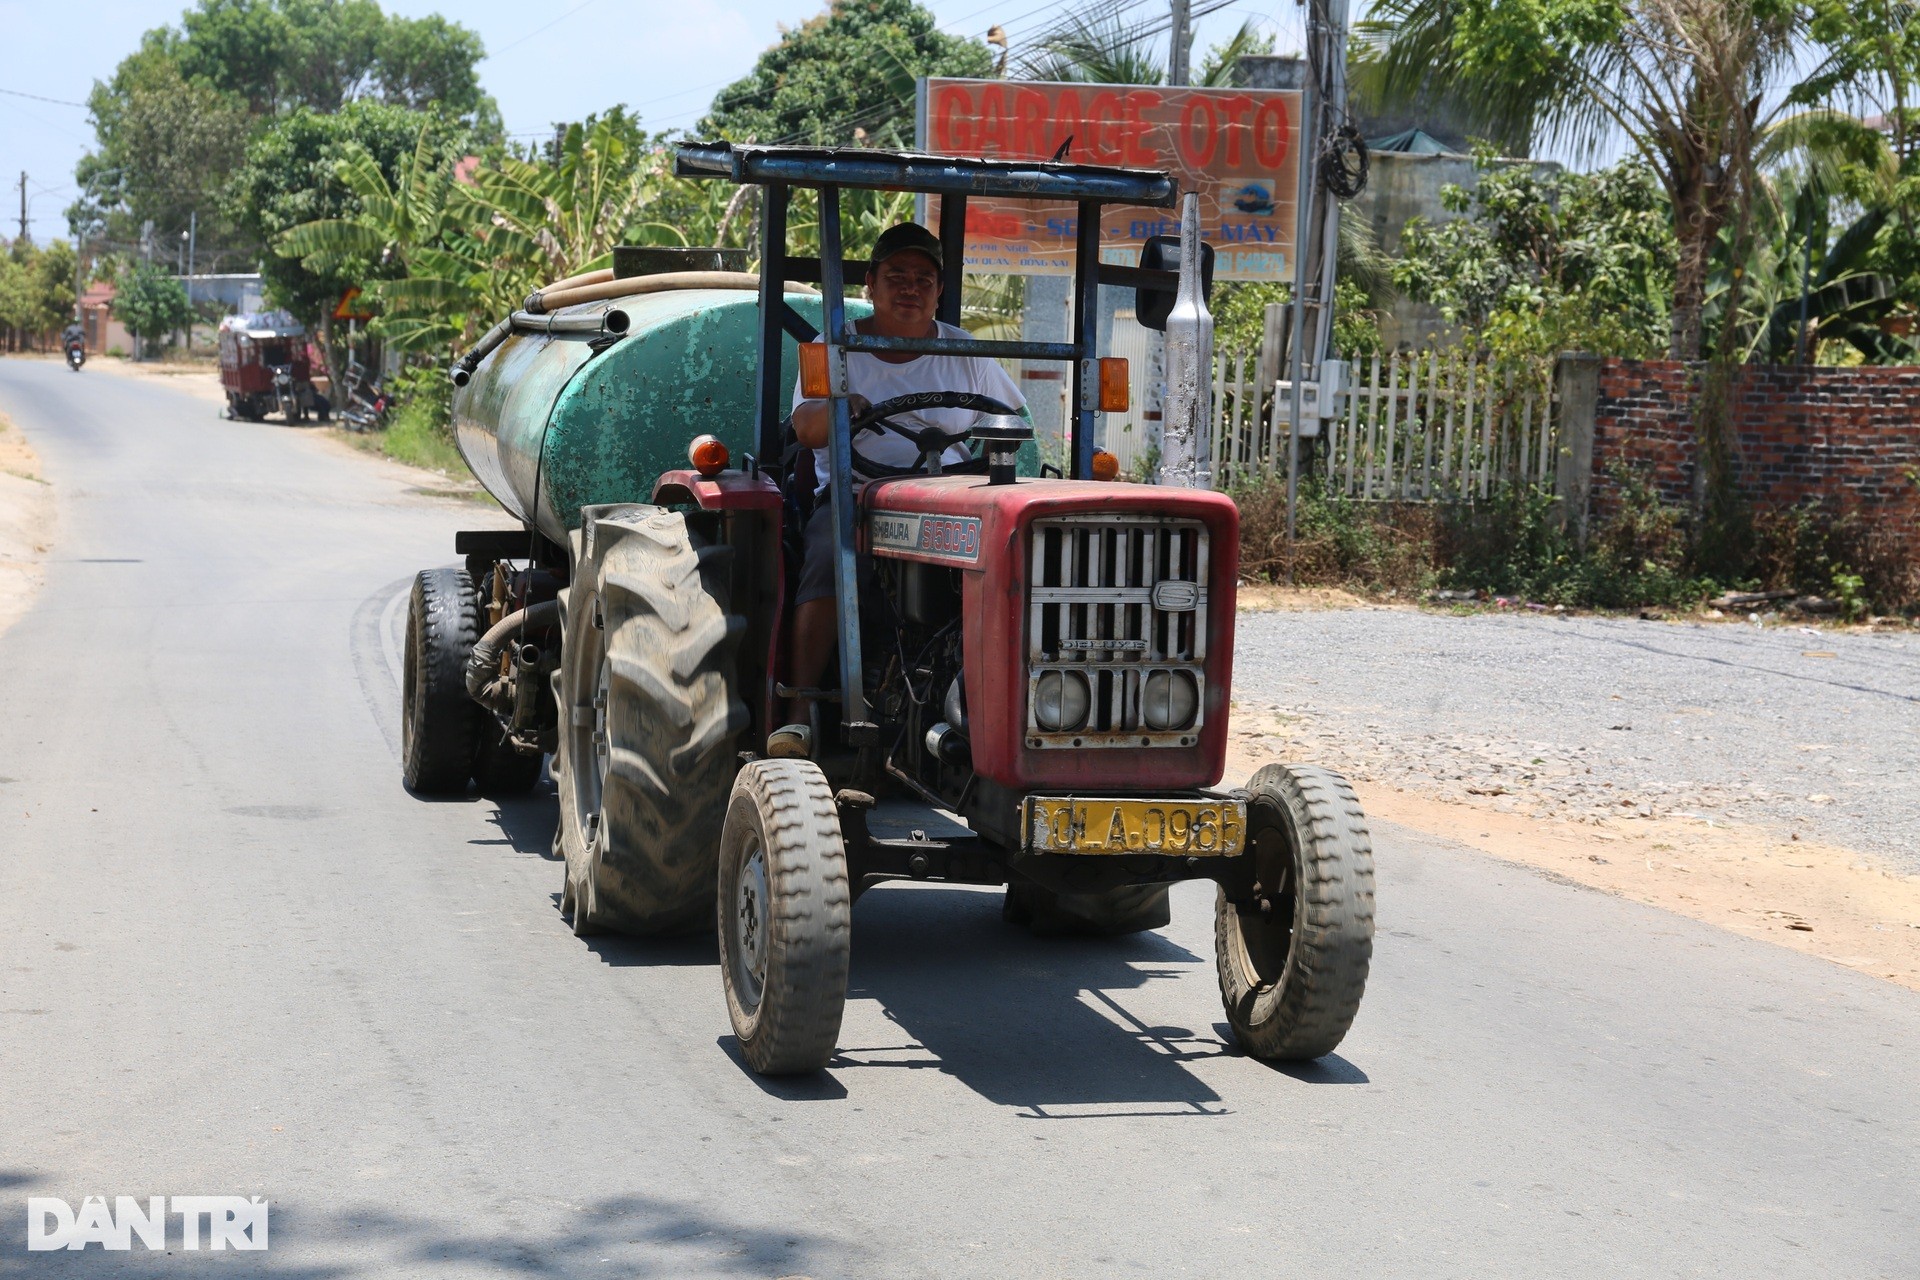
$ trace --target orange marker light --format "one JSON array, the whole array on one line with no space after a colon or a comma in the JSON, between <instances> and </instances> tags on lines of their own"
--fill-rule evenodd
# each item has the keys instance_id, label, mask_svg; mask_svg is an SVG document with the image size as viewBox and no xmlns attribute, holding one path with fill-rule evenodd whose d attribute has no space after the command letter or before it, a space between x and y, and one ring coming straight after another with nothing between
<instances>
[{"instance_id":1,"label":"orange marker light","mask_svg":"<svg viewBox=\"0 0 1920 1280\"><path fill-rule=\"evenodd\" d=\"M827 347L821 342L799 344L798 350L802 395L809 399L825 399L831 395L831 382Z\"/></svg>"},{"instance_id":2,"label":"orange marker light","mask_svg":"<svg viewBox=\"0 0 1920 1280\"><path fill-rule=\"evenodd\" d=\"M690 464L704 477L712 478L727 468L730 462L730 454L728 448L712 434L697 436L689 445L688 456Z\"/></svg>"},{"instance_id":3,"label":"orange marker light","mask_svg":"<svg viewBox=\"0 0 1920 1280\"><path fill-rule=\"evenodd\" d=\"M1092 453L1091 468L1091 478L1096 481L1113 481L1119 476L1119 462L1116 455L1104 450L1097 449Z\"/></svg>"},{"instance_id":4,"label":"orange marker light","mask_svg":"<svg viewBox=\"0 0 1920 1280\"><path fill-rule=\"evenodd\" d=\"M1125 412L1130 406L1130 388L1128 362L1125 358L1109 357L1099 359L1099 409L1108 412Z\"/></svg>"}]
</instances>

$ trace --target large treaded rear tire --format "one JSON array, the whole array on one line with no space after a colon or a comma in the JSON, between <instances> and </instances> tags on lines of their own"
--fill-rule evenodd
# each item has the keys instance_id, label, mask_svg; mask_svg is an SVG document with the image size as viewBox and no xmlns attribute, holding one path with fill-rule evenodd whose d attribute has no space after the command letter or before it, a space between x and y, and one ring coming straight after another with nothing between
<instances>
[{"instance_id":1,"label":"large treaded rear tire","mask_svg":"<svg viewBox=\"0 0 1920 1280\"><path fill-rule=\"evenodd\" d=\"M729 597L730 548L709 544L680 514L647 505L588 508L573 542L573 575L563 598L563 662L557 679L563 746L555 761L561 801L560 846L568 867L563 899L571 907L576 933L611 928L642 934L674 933L704 926L711 917L718 844L736 764L736 740L747 724L748 712L735 687L734 657L746 621L731 611Z\"/></svg>"},{"instance_id":2,"label":"large treaded rear tire","mask_svg":"<svg viewBox=\"0 0 1920 1280\"><path fill-rule=\"evenodd\" d=\"M799 1074L824 1068L835 1049L845 1006L850 944L850 897L844 843L831 788L818 766L806 760L760 760L743 767L734 784L719 848L717 916L723 982L730 1019L746 1062L761 1075Z\"/></svg>"},{"instance_id":3,"label":"large treaded rear tire","mask_svg":"<svg viewBox=\"0 0 1920 1280\"><path fill-rule=\"evenodd\" d=\"M1336 773L1317 767L1277 764L1261 768L1249 782L1248 840L1254 851L1259 891L1254 902L1235 904L1222 888L1216 900L1216 958L1224 1009L1238 1041L1251 1056L1267 1060L1304 1061L1330 1054L1348 1031L1361 1003L1369 970L1374 926L1374 871L1370 838L1360 806L1349 784Z\"/></svg>"},{"instance_id":4,"label":"large treaded rear tire","mask_svg":"<svg viewBox=\"0 0 1920 1280\"><path fill-rule=\"evenodd\" d=\"M474 705L465 690L465 665L476 641L473 584L464 569L448 567L420 571L412 584L403 652L402 762L404 782L411 791L428 796L463 792L471 774L478 739Z\"/></svg>"}]
</instances>

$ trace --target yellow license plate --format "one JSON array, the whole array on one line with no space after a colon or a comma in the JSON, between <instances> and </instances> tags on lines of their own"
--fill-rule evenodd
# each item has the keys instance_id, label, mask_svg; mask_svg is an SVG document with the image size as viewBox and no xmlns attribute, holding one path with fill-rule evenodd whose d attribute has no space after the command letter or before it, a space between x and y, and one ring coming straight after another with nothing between
<instances>
[{"instance_id":1,"label":"yellow license plate","mask_svg":"<svg viewBox=\"0 0 1920 1280\"><path fill-rule=\"evenodd\" d=\"M1032 852L1083 855L1115 855L1232 856L1241 853L1245 845L1246 809L1243 800L1154 800L1063 797L1029 797L1024 804L1027 847Z\"/></svg>"}]
</instances>

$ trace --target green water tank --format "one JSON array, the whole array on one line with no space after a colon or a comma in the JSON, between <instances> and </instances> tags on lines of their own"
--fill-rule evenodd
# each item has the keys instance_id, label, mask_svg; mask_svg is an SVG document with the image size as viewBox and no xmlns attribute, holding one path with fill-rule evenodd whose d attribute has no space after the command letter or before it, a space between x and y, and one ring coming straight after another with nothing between
<instances>
[{"instance_id":1,"label":"green water tank","mask_svg":"<svg viewBox=\"0 0 1920 1280\"><path fill-rule=\"evenodd\" d=\"M560 310L557 317L586 316L616 308L630 320L625 335L516 333L490 353L453 397L453 424L457 446L478 480L508 511L563 544L587 505L648 500L660 472L685 466L688 441L706 432L724 441L736 459L757 449L755 411L759 307L755 291L702 288L640 294ZM821 299L814 294L788 293L786 301L817 328L822 324ZM781 345L783 405L797 377L795 341L785 336ZM866 304L849 302L849 315L866 315Z\"/></svg>"}]
</instances>

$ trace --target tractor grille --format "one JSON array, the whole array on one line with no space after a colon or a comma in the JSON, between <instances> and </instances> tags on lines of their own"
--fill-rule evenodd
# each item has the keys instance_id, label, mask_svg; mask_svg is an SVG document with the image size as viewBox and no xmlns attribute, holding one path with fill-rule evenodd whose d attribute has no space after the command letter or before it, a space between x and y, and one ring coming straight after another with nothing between
<instances>
[{"instance_id":1,"label":"tractor grille","mask_svg":"<svg viewBox=\"0 0 1920 1280\"><path fill-rule=\"evenodd\" d=\"M1203 698L1207 608L1208 534L1199 521L1086 515L1034 522L1031 535L1028 745L1033 747L1186 746L1197 742Z\"/></svg>"}]
</instances>

